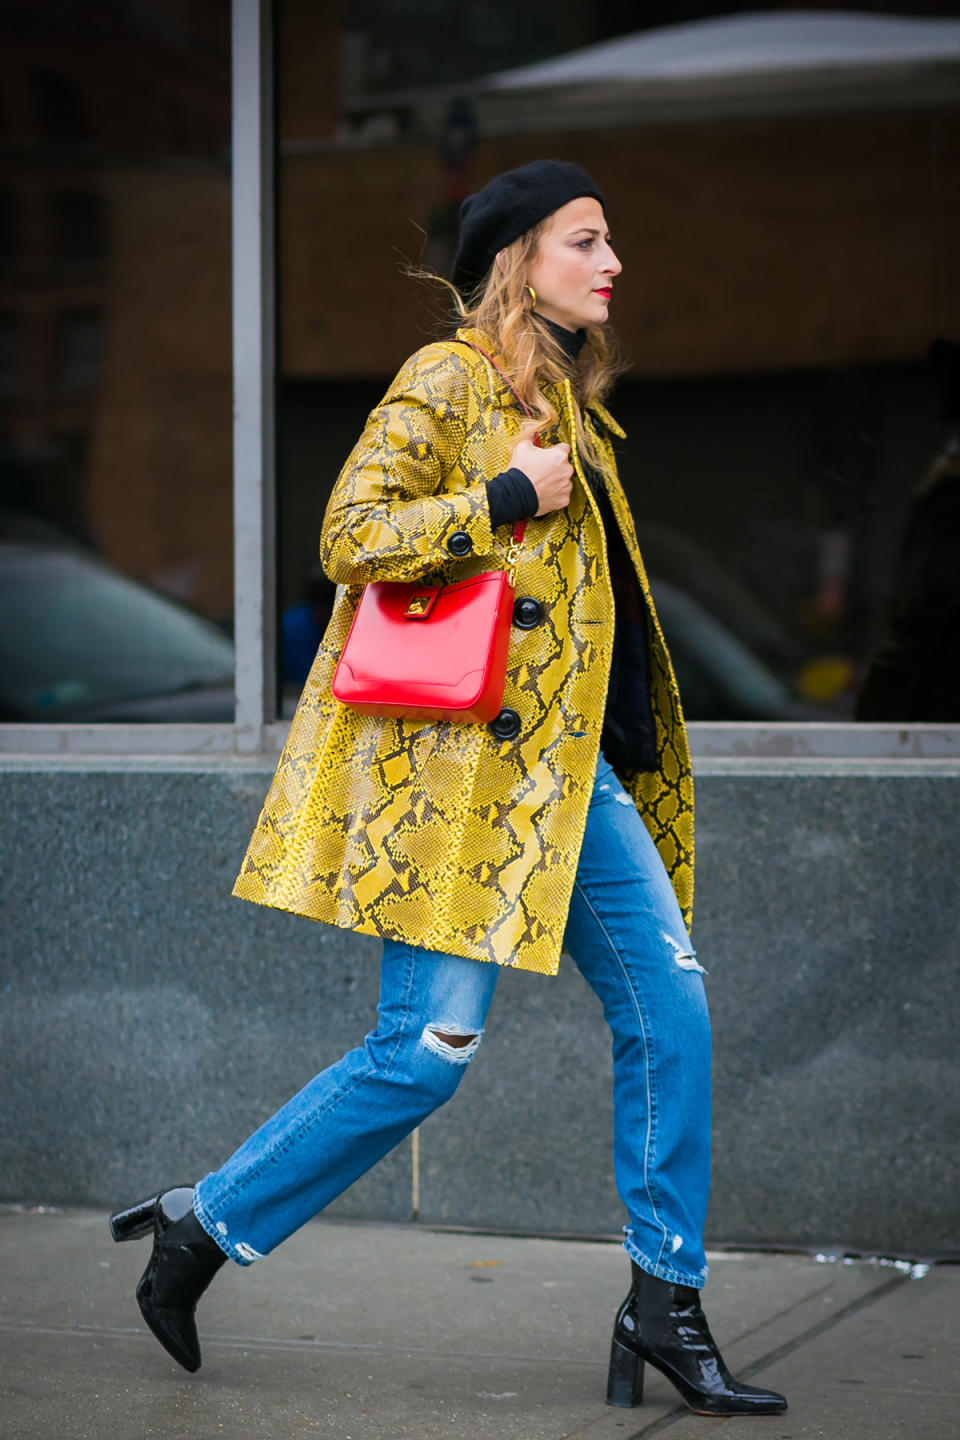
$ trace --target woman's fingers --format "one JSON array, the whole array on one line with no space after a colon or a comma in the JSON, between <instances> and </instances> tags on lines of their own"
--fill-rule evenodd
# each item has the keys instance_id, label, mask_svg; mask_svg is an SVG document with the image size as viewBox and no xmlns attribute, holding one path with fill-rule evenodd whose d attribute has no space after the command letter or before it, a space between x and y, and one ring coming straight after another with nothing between
<instances>
[{"instance_id":1,"label":"woman's fingers","mask_svg":"<svg viewBox=\"0 0 960 1440\"><path fill-rule=\"evenodd\" d=\"M528 440L522 440L516 445L511 457L511 466L519 469L528 476L536 491L540 502L537 512L538 516L565 508L569 502L572 491L573 468L569 460L570 446L564 443L546 447L538 447Z\"/></svg>"}]
</instances>

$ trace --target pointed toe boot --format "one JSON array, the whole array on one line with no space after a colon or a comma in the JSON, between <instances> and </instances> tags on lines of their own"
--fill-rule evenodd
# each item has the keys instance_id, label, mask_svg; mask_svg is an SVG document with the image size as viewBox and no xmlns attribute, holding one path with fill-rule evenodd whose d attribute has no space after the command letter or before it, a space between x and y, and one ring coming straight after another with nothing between
<instances>
[{"instance_id":1,"label":"pointed toe boot","mask_svg":"<svg viewBox=\"0 0 960 1440\"><path fill-rule=\"evenodd\" d=\"M645 1363L649 1363L672 1382L689 1408L696 1413L717 1416L777 1414L788 1409L784 1395L741 1383L732 1377L710 1332L697 1289L664 1281L645 1272L632 1261L632 1286L615 1319L608 1379L607 1404L629 1408L642 1402Z\"/></svg>"},{"instance_id":2,"label":"pointed toe boot","mask_svg":"<svg viewBox=\"0 0 960 1440\"><path fill-rule=\"evenodd\" d=\"M125 1210L114 1212L109 1221L114 1240L124 1241L144 1236L152 1227L154 1239L151 1255L136 1290L136 1299L143 1318L158 1341L179 1364L192 1373L200 1367L201 1355L195 1320L196 1303L227 1258L198 1222L192 1207L193 1188L186 1186L164 1191Z\"/></svg>"}]
</instances>

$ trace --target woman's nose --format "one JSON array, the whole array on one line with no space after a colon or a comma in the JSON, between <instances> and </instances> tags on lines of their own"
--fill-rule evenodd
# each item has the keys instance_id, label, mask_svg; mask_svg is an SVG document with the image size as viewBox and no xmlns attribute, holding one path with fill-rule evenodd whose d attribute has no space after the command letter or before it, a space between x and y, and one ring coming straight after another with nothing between
<instances>
[{"instance_id":1,"label":"woman's nose","mask_svg":"<svg viewBox=\"0 0 960 1440\"><path fill-rule=\"evenodd\" d=\"M616 255L611 248L607 247L607 255L604 263L602 267L605 272L615 276L619 274L622 270L622 266Z\"/></svg>"}]
</instances>

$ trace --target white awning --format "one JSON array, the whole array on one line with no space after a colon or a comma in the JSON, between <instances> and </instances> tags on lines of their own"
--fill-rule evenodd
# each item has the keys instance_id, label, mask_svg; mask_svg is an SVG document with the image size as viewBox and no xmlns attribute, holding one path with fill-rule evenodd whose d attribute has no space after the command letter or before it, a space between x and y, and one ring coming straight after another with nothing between
<instances>
[{"instance_id":1,"label":"white awning","mask_svg":"<svg viewBox=\"0 0 960 1440\"><path fill-rule=\"evenodd\" d=\"M400 140L435 143L452 99L469 99L480 137L714 121L722 119L955 106L960 100L960 19L906 17L868 12L795 10L779 12L745 12L640 31L541 62L481 77L407 90L345 97L340 145L389 144ZM282 147L284 153L310 153L310 142L293 142Z\"/></svg>"},{"instance_id":2,"label":"white awning","mask_svg":"<svg viewBox=\"0 0 960 1440\"><path fill-rule=\"evenodd\" d=\"M960 59L960 20L904 17L853 11L797 11L787 12L749 12L662 27L602 42L538 64L516 68L486 77L482 88L508 90L614 82L700 78L856 66L888 66Z\"/></svg>"}]
</instances>

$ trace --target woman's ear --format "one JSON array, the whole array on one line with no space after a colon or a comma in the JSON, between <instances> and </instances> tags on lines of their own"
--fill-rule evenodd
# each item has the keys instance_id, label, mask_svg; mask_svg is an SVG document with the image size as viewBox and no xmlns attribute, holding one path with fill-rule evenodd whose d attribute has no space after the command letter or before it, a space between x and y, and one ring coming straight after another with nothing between
<instances>
[{"instance_id":1,"label":"woman's ear","mask_svg":"<svg viewBox=\"0 0 960 1440\"><path fill-rule=\"evenodd\" d=\"M501 274L504 272L506 263L505 250L499 250L495 256L495 260L497 267Z\"/></svg>"}]
</instances>

